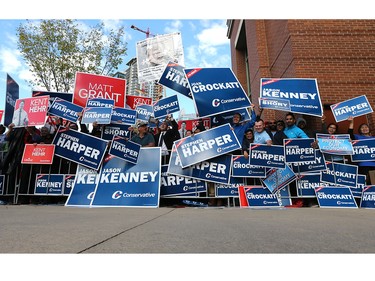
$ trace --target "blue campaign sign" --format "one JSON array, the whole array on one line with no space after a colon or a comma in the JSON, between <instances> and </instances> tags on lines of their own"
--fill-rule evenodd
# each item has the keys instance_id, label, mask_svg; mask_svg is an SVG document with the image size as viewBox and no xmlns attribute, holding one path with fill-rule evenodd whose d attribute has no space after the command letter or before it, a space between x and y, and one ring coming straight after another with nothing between
<instances>
[{"instance_id":1,"label":"blue campaign sign","mask_svg":"<svg viewBox=\"0 0 375 281\"><path fill-rule=\"evenodd\" d=\"M351 192L350 188L346 187L336 187L329 186L325 187L321 187L315 188L315 191L319 206L322 208L358 208L355 200Z\"/></svg>"},{"instance_id":2,"label":"blue campaign sign","mask_svg":"<svg viewBox=\"0 0 375 281\"><path fill-rule=\"evenodd\" d=\"M361 208L375 208L375 185L370 185L372 186L366 186L364 187L362 195L360 205Z\"/></svg>"},{"instance_id":3,"label":"blue campaign sign","mask_svg":"<svg viewBox=\"0 0 375 281\"><path fill-rule=\"evenodd\" d=\"M158 100L153 106L154 117L158 119L166 116L169 114L180 111L179 102L176 94L172 96L168 97Z\"/></svg>"},{"instance_id":4,"label":"blue campaign sign","mask_svg":"<svg viewBox=\"0 0 375 281\"><path fill-rule=\"evenodd\" d=\"M316 156L315 151L316 150L312 147L315 140L314 138L310 138L304 139L299 138L295 139L284 139L285 162L288 163L299 163L315 161Z\"/></svg>"},{"instance_id":5,"label":"blue campaign sign","mask_svg":"<svg viewBox=\"0 0 375 281\"><path fill-rule=\"evenodd\" d=\"M328 186L329 184L320 181L320 173L318 174L305 174L297 176L296 184L298 197L315 198L315 188L323 186Z\"/></svg>"},{"instance_id":6,"label":"blue campaign sign","mask_svg":"<svg viewBox=\"0 0 375 281\"><path fill-rule=\"evenodd\" d=\"M113 111L112 107L85 107L81 122L84 124L88 124L96 122L98 124L110 124L111 122L112 111Z\"/></svg>"},{"instance_id":7,"label":"blue campaign sign","mask_svg":"<svg viewBox=\"0 0 375 281\"><path fill-rule=\"evenodd\" d=\"M124 108L115 107L112 112L111 121L112 124L123 124L134 125L136 120L137 113L136 110L135 110Z\"/></svg>"},{"instance_id":8,"label":"blue campaign sign","mask_svg":"<svg viewBox=\"0 0 375 281\"><path fill-rule=\"evenodd\" d=\"M315 116L321 117L323 113L318 87L316 79L304 78L279 78L275 79L271 78L261 78L260 99L272 99L268 102L264 105L270 107L273 106L274 109L280 109L284 108L292 112ZM288 109L288 101L290 109ZM265 100L262 101L264 104Z\"/></svg>"},{"instance_id":9,"label":"blue campaign sign","mask_svg":"<svg viewBox=\"0 0 375 281\"><path fill-rule=\"evenodd\" d=\"M159 206L161 169L161 152L160 147L151 147L147 148L141 148L137 165L112 156L108 155L103 162L103 163L94 197L91 203L91 207L140 207L155 208Z\"/></svg>"},{"instance_id":10,"label":"blue campaign sign","mask_svg":"<svg viewBox=\"0 0 375 281\"><path fill-rule=\"evenodd\" d=\"M230 179L230 183L228 185L226 184L215 184L215 197L230 197L237 198L239 197L239 193L238 190L239 186L244 186L245 183L243 178L235 178L231 177Z\"/></svg>"},{"instance_id":11,"label":"blue campaign sign","mask_svg":"<svg viewBox=\"0 0 375 281\"><path fill-rule=\"evenodd\" d=\"M266 175L266 167L251 166L248 159L243 155L233 155L232 158L232 177L239 177L264 178Z\"/></svg>"},{"instance_id":12,"label":"blue campaign sign","mask_svg":"<svg viewBox=\"0 0 375 281\"><path fill-rule=\"evenodd\" d=\"M295 175L290 167L286 165L285 168L281 169L271 169L267 171L266 178L262 180L265 186L273 193L274 193L280 189L287 185L296 179L296 175Z\"/></svg>"},{"instance_id":13,"label":"blue campaign sign","mask_svg":"<svg viewBox=\"0 0 375 281\"><path fill-rule=\"evenodd\" d=\"M197 197L201 192L207 192L207 182L198 180L187 177L169 174L167 171L168 169L168 165L162 165L162 172L160 192L160 196L174 196L187 195L192 196L194 193Z\"/></svg>"},{"instance_id":14,"label":"blue campaign sign","mask_svg":"<svg viewBox=\"0 0 375 281\"><path fill-rule=\"evenodd\" d=\"M112 99L96 98L90 98L92 99L88 99L86 105L87 108L96 107L100 107L113 108L115 103L116 102Z\"/></svg>"},{"instance_id":15,"label":"blue campaign sign","mask_svg":"<svg viewBox=\"0 0 375 281\"><path fill-rule=\"evenodd\" d=\"M292 205L291 197L290 192L289 186L284 186L286 187L281 188L275 193L278 199L279 203L281 206L285 206Z\"/></svg>"},{"instance_id":16,"label":"blue campaign sign","mask_svg":"<svg viewBox=\"0 0 375 281\"><path fill-rule=\"evenodd\" d=\"M152 105L142 104L143 105L138 105L135 110L136 110L137 116L136 114L136 119L146 122L148 122L151 116L152 118L153 114L153 107Z\"/></svg>"},{"instance_id":17,"label":"blue campaign sign","mask_svg":"<svg viewBox=\"0 0 375 281\"><path fill-rule=\"evenodd\" d=\"M142 146L125 138L118 136L114 136L112 140L111 145L109 150L109 154L110 154L124 160L134 164L137 164L139 154L141 147Z\"/></svg>"},{"instance_id":18,"label":"blue campaign sign","mask_svg":"<svg viewBox=\"0 0 375 281\"><path fill-rule=\"evenodd\" d=\"M277 197L277 195L272 193L267 187L257 186L245 186L244 189L245 194L247 202L249 207L280 207L280 203Z\"/></svg>"},{"instance_id":19,"label":"blue campaign sign","mask_svg":"<svg viewBox=\"0 0 375 281\"><path fill-rule=\"evenodd\" d=\"M315 152L316 156L315 161L306 162L302 163L291 163L290 165L295 173L299 174L300 173L304 173L308 172L308 173L321 171L326 170L326 164L324 156L319 149L316 149Z\"/></svg>"},{"instance_id":20,"label":"blue campaign sign","mask_svg":"<svg viewBox=\"0 0 375 281\"><path fill-rule=\"evenodd\" d=\"M351 159L353 162L370 161L375 161L375 138L368 138L370 139L353 140L352 142L353 150L353 154L351 155Z\"/></svg>"},{"instance_id":21,"label":"blue campaign sign","mask_svg":"<svg viewBox=\"0 0 375 281\"><path fill-rule=\"evenodd\" d=\"M189 86L184 70L184 67L178 64L171 62L169 62L166 67L158 82L158 83L167 87L187 97L192 99L192 95Z\"/></svg>"},{"instance_id":22,"label":"blue campaign sign","mask_svg":"<svg viewBox=\"0 0 375 281\"><path fill-rule=\"evenodd\" d=\"M350 135L348 134L340 134L336 135L326 134L318 134L320 133L316 134L316 138L319 148L322 153L326 153L338 155L352 155L353 153L353 147L350 139Z\"/></svg>"},{"instance_id":23,"label":"blue campaign sign","mask_svg":"<svg viewBox=\"0 0 375 281\"><path fill-rule=\"evenodd\" d=\"M118 136L131 139L131 131L129 131L129 125L119 124L112 124L108 125L105 125L103 130L102 131L102 139L107 140L112 140L113 136Z\"/></svg>"},{"instance_id":24,"label":"blue campaign sign","mask_svg":"<svg viewBox=\"0 0 375 281\"><path fill-rule=\"evenodd\" d=\"M53 143L55 146L55 155L65 158L74 162L92 169L98 170L100 166L104 156L107 146L107 141L101 139L96 137L63 127L59 127L59 129L54 138Z\"/></svg>"},{"instance_id":25,"label":"blue campaign sign","mask_svg":"<svg viewBox=\"0 0 375 281\"><path fill-rule=\"evenodd\" d=\"M250 153L249 155L250 165L271 168L279 168L284 169L286 165L285 163L284 146L276 145L270 145L258 144L250 143Z\"/></svg>"},{"instance_id":26,"label":"blue campaign sign","mask_svg":"<svg viewBox=\"0 0 375 281\"><path fill-rule=\"evenodd\" d=\"M63 191L64 175L60 174L37 174L36 177L34 194L41 195L62 195Z\"/></svg>"},{"instance_id":27,"label":"blue campaign sign","mask_svg":"<svg viewBox=\"0 0 375 281\"><path fill-rule=\"evenodd\" d=\"M184 168L203 161L221 155L226 154L235 150L241 149L241 146L234 132L231 128L229 124L225 124L182 139L174 142L178 155L180 159L182 168Z\"/></svg>"},{"instance_id":28,"label":"blue campaign sign","mask_svg":"<svg viewBox=\"0 0 375 281\"><path fill-rule=\"evenodd\" d=\"M97 171L85 167L78 164L73 186L68 198L64 206L88 207L89 207L94 196L96 186L99 179L99 175Z\"/></svg>"},{"instance_id":29,"label":"blue campaign sign","mask_svg":"<svg viewBox=\"0 0 375 281\"><path fill-rule=\"evenodd\" d=\"M336 121L337 122L343 121L348 119L350 116L355 117L368 114L373 112L373 111L365 95L364 95L357 97L341 102L331 105L331 110Z\"/></svg>"},{"instance_id":30,"label":"blue campaign sign","mask_svg":"<svg viewBox=\"0 0 375 281\"><path fill-rule=\"evenodd\" d=\"M49 108L48 113L76 123L79 117L79 114L83 112L83 107L77 105L65 100L58 98L56 98L53 102Z\"/></svg>"},{"instance_id":31,"label":"blue campaign sign","mask_svg":"<svg viewBox=\"0 0 375 281\"><path fill-rule=\"evenodd\" d=\"M321 171L321 181L339 185L344 186L352 187L356 187L357 185L357 180L358 166L356 165L343 164L339 163L331 162L327 162L327 170L323 171Z\"/></svg>"},{"instance_id":32,"label":"blue campaign sign","mask_svg":"<svg viewBox=\"0 0 375 281\"><path fill-rule=\"evenodd\" d=\"M168 170L169 174L179 175L187 177L195 178L201 180L219 183L225 184L229 184L230 179L231 167L231 160L232 156L228 154L222 155L199 163L188 167L183 169L181 166L181 162L174 145L171 152Z\"/></svg>"},{"instance_id":33,"label":"blue campaign sign","mask_svg":"<svg viewBox=\"0 0 375 281\"><path fill-rule=\"evenodd\" d=\"M0 195L3 195L4 191L4 181L5 175L0 175Z\"/></svg>"},{"instance_id":34,"label":"blue campaign sign","mask_svg":"<svg viewBox=\"0 0 375 281\"><path fill-rule=\"evenodd\" d=\"M234 114L236 113L241 115L241 122L248 121L252 120L248 110L245 108L241 108L243 109L239 109L232 111L218 114L220 115L220 118L217 117L219 116L211 116L211 126L216 126L221 125L225 123L231 123L233 119Z\"/></svg>"},{"instance_id":35,"label":"blue campaign sign","mask_svg":"<svg viewBox=\"0 0 375 281\"><path fill-rule=\"evenodd\" d=\"M361 198L363 189L365 188L366 184L366 175L357 174L357 186L355 187L350 187L351 190L354 197L357 198Z\"/></svg>"},{"instance_id":36,"label":"blue campaign sign","mask_svg":"<svg viewBox=\"0 0 375 281\"><path fill-rule=\"evenodd\" d=\"M73 174L65 174L64 176L64 180L63 195L69 195L73 187L73 186L75 179L75 175Z\"/></svg>"},{"instance_id":37,"label":"blue campaign sign","mask_svg":"<svg viewBox=\"0 0 375 281\"><path fill-rule=\"evenodd\" d=\"M211 116L219 113L231 111L237 109L250 107L251 103L237 78L230 68L198 68L194 69L185 69L185 71L193 97L197 113L200 118Z\"/></svg>"},{"instance_id":38,"label":"blue campaign sign","mask_svg":"<svg viewBox=\"0 0 375 281\"><path fill-rule=\"evenodd\" d=\"M47 96L49 96L51 102L57 98L60 99L70 102L73 102L73 94L71 93L56 92L42 91L32 91L32 97Z\"/></svg>"},{"instance_id":39,"label":"blue campaign sign","mask_svg":"<svg viewBox=\"0 0 375 281\"><path fill-rule=\"evenodd\" d=\"M289 100L274 98L270 98L264 97L266 98L259 98L259 104L260 108L272 109L276 110L287 111L291 111L290 103Z\"/></svg>"}]
</instances>

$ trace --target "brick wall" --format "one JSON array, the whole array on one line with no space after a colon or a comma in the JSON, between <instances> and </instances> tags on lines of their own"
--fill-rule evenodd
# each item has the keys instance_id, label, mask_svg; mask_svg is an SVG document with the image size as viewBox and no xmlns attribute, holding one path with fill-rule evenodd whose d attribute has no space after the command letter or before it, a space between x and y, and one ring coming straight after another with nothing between
<instances>
[{"instance_id":1,"label":"brick wall","mask_svg":"<svg viewBox=\"0 0 375 281\"><path fill-rule=\"evenodd\" d=\"M244 22L249 62L252 102L258 104L260 78L264 77L281 78L295 77L300 78L317 78L322 104L329 105L361 95L366 95L370 103L374 107L375 99L375 20L245 20ZM241 76L240 82L247 88L246 81L243 77L244 65L244 59L238 54L244 54L243 50L235 50L235 38L230 36L232 51L232 59L233 71ZM285 112L265 111L262 116L265 119L281 117ZM320 118L304 116L313 128L320 129ZM235 19L231 35L236 34L240 21ZM334 121L331 112L327 106L325 112L329 121ZM368 123L375 124L375 114L367 115ZM347 127L346 121L339 123L341 132L345 132ZM362 121L366 121L366 117L355 119L355 124L359 125ZM236 60L233 60L233 53L237 53ZM371 128L374 132L375 128Z\"/></svg>"}]
</instances>

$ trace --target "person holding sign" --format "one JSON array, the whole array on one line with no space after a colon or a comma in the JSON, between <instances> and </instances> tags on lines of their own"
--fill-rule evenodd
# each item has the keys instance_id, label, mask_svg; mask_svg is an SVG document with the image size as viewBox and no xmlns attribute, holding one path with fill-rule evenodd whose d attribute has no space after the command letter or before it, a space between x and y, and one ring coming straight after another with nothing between
<instances>
[{"instance_id":1,"label":"person holding sign","mask_svg":"<svg viewBox=\"0 0 375 281\"><path fill-rule=\"evenodd\" d=\"M349 123L348 132L349 135L352 140L360 140L374 138L374 137L371 133L368 124L364 123L361 124L358 129L358 134L354 134L354 117L350 116L348 119ZM358 173L364 175L366 175L366 182L369 186L371 184L370 177L370 171L374 170L375 168L375 161L360 161L362 162L357 162L358 168Z\"/></svg>"},{"instance_id":2,"label":"person holding sign","mask_svg":"<svg viewBox=\"0 0 375 281\"><path fill-rule=\"evenodd\" d=\"M132 141L139 144L143 147L154 147L155 145L155 141L154 136L150 133L148 131L148 124L145 122L141 122L143 121L139 122L137 126L138 130L138 134L136 134L131 138L131 142Z\"/></svg>"},{"instance_id":3,"label":"person holding sign","mask_svg":"<svg viewBox=\"0 0 375 281\"><path fill-rule=\"evenodd\" d=\"M295 117L293 113L287 113L285 117L286 128L284 129L284 133L287 137L288 138L309 138L304 131L297 126L296 123Z\"/></svg>"}]
</instances>

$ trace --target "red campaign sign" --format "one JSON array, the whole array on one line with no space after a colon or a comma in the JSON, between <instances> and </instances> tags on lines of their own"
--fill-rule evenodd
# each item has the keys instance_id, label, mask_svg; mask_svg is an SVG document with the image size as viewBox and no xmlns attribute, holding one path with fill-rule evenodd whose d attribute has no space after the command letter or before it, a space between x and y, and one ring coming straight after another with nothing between
<instances>
[{"instance_id":1,"label":"red campaign sign","mask_svg":"<svg viewBox=\"0 0 375 281\"><path fill-rule=\"evenodd\" d=\"M0 123L1 123L4 111L5 110L0 110Z\"/></svg>"},{"instance_id":2,"label":"red campaign sign","mask_svg":"<svg viewBox=\"0 0 375 281\"><path fill-rule=\"evenodd\" d=\"M179 120L178 123L178 127L181 128L181 125L184 121L186 124L186 130L189 130L194 131L199 124L200 121L202 121L204 126L206 129L206 130L211 128L211 122L210 118L201 118L203 119L185 120Z\"/></svg>"},{"instance_id":3,"label":"red campaign sign","mask_svg":"<svg viewBox=\"0 0 375 281\"><path fill-rule=\"evenodd\" d=\"M52 164L55 149L55 145L53 144L26 144L23 152L23 156L21 162L23 164Z\"/></svg>"},{"instance_id":4,"label":"red campaign sign","mask_svg":"<svg viewBox=\"0 0 375 281\"><path fill-rule=\"evenodd\" d=\"M20 99L16 99L15 109L13 113L12 123L14 123L16 127L33 126L44 125L46 120L49 102L49 96L39 96L41 97L36 97Z\"/></svg>"},{"instance_id":5,"label":"red campaign sign","mask_svg":"<svg viewBox=\"0 0 375 281\"><path fill-rule=\"evenodd\" d=\"M98 75L79 72L76 72L74 93L73 96L73 103L83 107L85 107L88 99L94 98L113 99L115 102L115 106L123 108L125 107L126 85L126 80L124 79Z\"/></svg>"},{"instance_id":6,"label":"red campaign sign","mask_svg":"<svg viewBox=\"0 0 375 281\"><path fill-rule=\"evenodd\" d=\"M136 96L132 96L128 95L126 98L126 103L131 109L135 110L137 106L145 104L148 105L152 105L152 98L146 97Z\"/></svg>"}]
</instances>

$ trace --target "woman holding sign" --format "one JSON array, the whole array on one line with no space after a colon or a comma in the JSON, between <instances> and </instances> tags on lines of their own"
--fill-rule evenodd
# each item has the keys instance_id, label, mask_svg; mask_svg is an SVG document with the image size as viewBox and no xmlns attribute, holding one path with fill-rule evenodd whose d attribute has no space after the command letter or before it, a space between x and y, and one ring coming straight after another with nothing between
<instances>
[{"instance_id":1,"label":"woman holding sign","mask_svg":"<svg viewBox=\"0 0 375 281\"><path fill-rule=\"evenodd\" d=\"M371 133L368 124L364 123L361 124L358 129L358 134L354 134L354 119L351 115L348 119L349 123L348 132L349 135L352 140L360 140L374 138L374 137ZM369 186L371 184L370 177L370 171L374 170L375 168L375 161L364 161L360 162L357 162L358 168L358 173L364 175L366 175L366 182Z\"/></svg>"}]
</instances>

